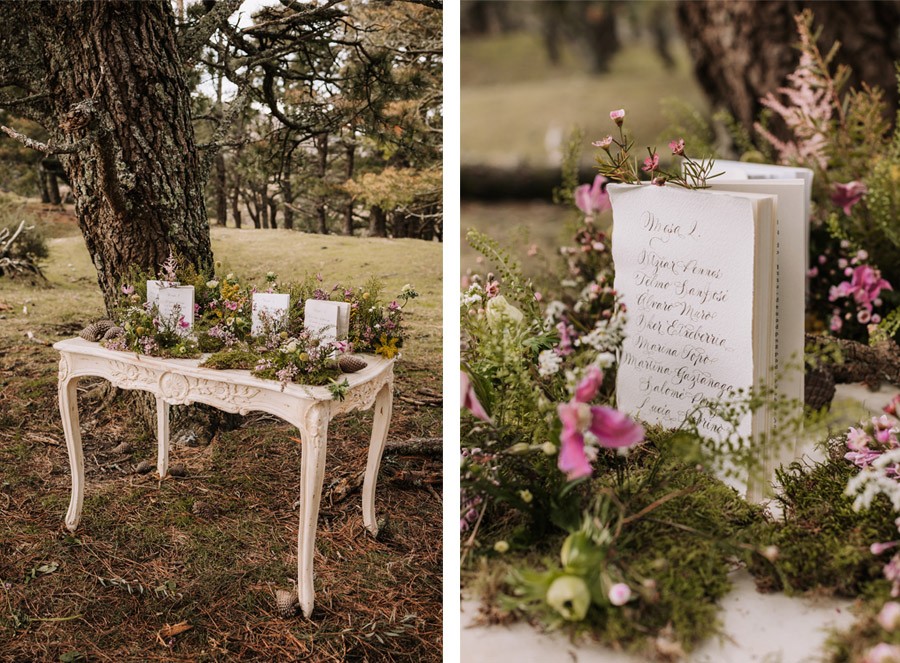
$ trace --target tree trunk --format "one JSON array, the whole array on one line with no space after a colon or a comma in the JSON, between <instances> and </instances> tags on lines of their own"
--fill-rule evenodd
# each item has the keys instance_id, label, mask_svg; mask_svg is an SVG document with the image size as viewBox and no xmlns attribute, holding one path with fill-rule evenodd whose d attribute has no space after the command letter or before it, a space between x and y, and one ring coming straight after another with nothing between
<instances>
[{"instance_id":1,"label":"tree trunk","mask_svg":"<svg viewBox=\"0 0 900 663\"><path fill-rule=\"evenodd\" d=\"M239 229L242 227L242 215L240 207L240 192L241 178L236 174L231 198L232 214L235 223L235 227Z\"/></svg>"},{"instance_id":2,"label":"tree trunk","mask_svg":"<svg viewBox=\"0 0 900 663\"><path fill-rule=\"evenodd\" d=\"M268 201L269 209L269 215L270 227L273 229L277 229L277 211L278 205L277 201L273 195L271 198L270 196Z\"/></svg>"},{"instance_id":3,"label":"tree trunk","mask_svg":"<svg viewBox=\"0 0 900 663\"><path fill-rule=\"evenodd\" d=\"M354 203L351 198L346 205L344 212L343 234L349 236L353 236L353 223ZM355 143L351 143L346 146L346 157L347 161L345 174L347 180L352 179L355 168L355 152L356 148Z\"/></svg>"},{"instance_id":4,"label":"tree trunk","mask_svg":"<svg viewBox=\"0 0 900 663\"><path fill-rule=\"evenodd\" d=\"M76 214L109 312L115 305L120 281L133 265L154 273L171 253L200 270L212 271L213 261L198 158L191 121L190 101L175 37L174 16L169 2L51 2L36 6L44 16L36 38L43 37L48 70L47 83L58 127L48 127L56 140L62 143L86 139L86 148L60 157L74 194Z\"/></svg>"},{"instance_id":5,"label":"tree trunk","mask_svg":"<svg viewBox=\"0 0 900 663\"><path fill-rule=\"evenodd\" d=\"M269 229L269 201L266 183L263 183L258 191L258 212L263 230L264 229Z\"/></svg>"},{"instance_id":6,"label":"tree trunk","mask_svg":"<svg viewBox=\"0 0 900 663\"><path fill-rule=\"evenodd\" d=\"M216 213L217 225L224 227L227 225L227 208L228 204L226 186L226 167L224 154L220 150L215 159L215 183Z\"/></svg>"},{"instance_id":7,"label":"tree trunk","mask_svg":"<svg viewBox=\"0 0 900 663\"><path fill-rule=\"evenodd\" d=\"M384 211L378 206L372 206L370 209L370 220L369 235L375 237L386 237L386 216Z\"/></svg>"},{"instance_id":8,"label":"tree trunk","mask_svg":"<svg viewBox=\"0 0 900 663\"><path fill-rule=\"evenodd\" d=\"M328 135L324 133L316 136L315 141L318 157L318 165L317 174L320 181L320 185L324 186L327 174L328 154ZM326 201L324 194L321 194L316 205L316 215L319 234L328 234Z\"/></svg>"},{"instance_id":9,"label":"tree trunk","mask_svg":"<svg viewBox=\"0 0 900 663\"><path fill-rule=\"evenodd\" d=\"M293 168L293 162L291 153L289 151L284 160L283 165L281 183L281 190L283 201L283 225L285 229L292 230L294 226L294 212L293 205L295 197L291 179Z\"/></svg>"},{"instance_id":10,"label":"tree trunk","mask_svg":"<svg viewBox=\"0 0 900 663\"><path fill-rule=\"evenodd\" d=\"M745 127L750 128L762 109L759 99L784 84L787 74L794 70L800 57L793 45L797 38L794 16L807 6L815 13L815 24L823 29L819 44L826 54L835 40L842 43L837 60L853 67L852 86L865 81L884 90L889 109L897 108L897 88L893 62L900 58L900 39L897 35L900 24L900 5L898 1L860 0L856 2L803 2L795 0L771 0L767 2L748 0L681 0L677 9L679 27L689 46L698 80L714 104L723 106Z\"/></svg>"},{"instance_id":11,"label":"tree trunk","mask_svg":"<svg viewBox=\"0 0 900 663\"><path fill-rule=\"evenodd\" d=\"M45 169L39 164L38 167L38 171L41 193L41 202L45 204L50 204L50 195L48 179L48 175Z\"/></svg>"}]
</instances>

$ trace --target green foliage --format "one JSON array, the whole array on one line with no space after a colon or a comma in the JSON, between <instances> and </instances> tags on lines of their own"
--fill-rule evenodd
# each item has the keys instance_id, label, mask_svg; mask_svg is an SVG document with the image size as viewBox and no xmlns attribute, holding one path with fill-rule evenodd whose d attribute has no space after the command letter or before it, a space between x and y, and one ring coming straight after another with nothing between
<instances>
[{"instance_id":1,"label":"green foliage","mask_svg":"<svg viewBox=\"0 0 900 663\"><path fill-rule=\"evenodd\" d=\"M757 555L750 560L750 570L756 577L759 585L770 590L782 590L789 594L811 591L826 591L850 597L871 591L885 583L882 572L884 560L872 554L868 548L872 543L893 540L897 532L890 503L883 497L877 498L870 509L857 512L853 508L853 500L844 493L850 478L860 471L841 456L846 447L843 438L830 441L829 456L824 462L808 463L795 462L777 472L777 479L783 489L776 498L783 508L783 518L759 527L750 534L760 548L776 545L778 553L774 562Z\"/></svg>"},{"instance_id":2,"label":"green foliage","mask_svg":"<svg viewBox=\"0 0 900 663\"><path fill-rule=\"evenodd\" d=\"M233 349L216 352L207 357L202 364L203 367L221 370L237 369L238 370L250 370L254 369L259 359L258 354L245 349Z\"/></svg>"}]
</instances>

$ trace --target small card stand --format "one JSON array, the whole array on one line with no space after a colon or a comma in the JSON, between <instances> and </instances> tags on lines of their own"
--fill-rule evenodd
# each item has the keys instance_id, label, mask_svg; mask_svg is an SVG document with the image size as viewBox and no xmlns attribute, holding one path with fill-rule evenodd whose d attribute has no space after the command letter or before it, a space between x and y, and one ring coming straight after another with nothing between
<instances>
[{"instance_id":1,"label":"small card stand","mask_svg":"<svg viewBox=\"0 0 900 663\"><path fill-rule=\"evenodd\" d=\"M194 286L189 286L162 287L158 292L156 304L157 303L160 318L175 325L175 329L179 334L186 335L191 332L194 320ZM176 323L181 316L187 324L187 327L182 327Z\"/></svg>"},{"instance_id":2,"label":"small card stand","mask_svg":"<svg viewBox=\"0 0 900 663\"><path fill-rule=\"evenodd\" d=\"M158 298L160 290L167 288L178 286L181 284L176 281L148 280L147 282L147 303L152 306L158 303Z\"/></svg>"},{"instance_id":3,"label":"small card stand","mask_svg":"<svg viewBox=\"0 0 900 663\"><path fill-rule=\"evenodd\" d=\"M305 329L315 334L323 342L332 342L345 340L349 332L349 324L350 304L345 302L339 302L320 300L306 300L304 314L304 325Z\"/></svg>"},{"instance_id":4,"label":"small card stand","mask_svg":"<svg viewBox=\"0 0 900 663\"><path fill-rule=\"evenodd\" d=\"M283 329L287 322L290 303L290 294L254 293L252 300L252 321L251 334L256 337L265 331L266 321L272 323L276 329Z\"/></svg>"}]
</instances>

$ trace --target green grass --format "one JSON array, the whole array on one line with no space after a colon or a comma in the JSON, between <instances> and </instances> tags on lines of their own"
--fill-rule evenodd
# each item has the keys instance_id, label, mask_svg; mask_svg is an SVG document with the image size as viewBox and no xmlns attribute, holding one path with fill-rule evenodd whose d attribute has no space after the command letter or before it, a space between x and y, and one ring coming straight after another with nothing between
<instances>
[{"instance_id":1,"label":"green grass","mask_svg":"<svg viewBox=\"0 0 900 663\"><path fill-rule=\"evenodd\" d=\"M648 44L639 42L627 44L612 61L610 74L591 75L586 62L579 61L571 51L566 51L560 67L554 68L549 65L538 35L520 32L491 38L463 41L461 47L461 158L464 163L490 163L511 167L519 164L544 165L548 162L545 138L549 129L556 128L565 132L577 126L584 130L585 162L592 163L590 141L611 132L609 110L625 107L628 126L634 133L639 147L661 145L668 122L661 112L661 100L674 96L705 113L708 105L692 75L686 50L681 43L672 44L678 67L671 72L664 69Z\"/></svg>"}]
</instances>

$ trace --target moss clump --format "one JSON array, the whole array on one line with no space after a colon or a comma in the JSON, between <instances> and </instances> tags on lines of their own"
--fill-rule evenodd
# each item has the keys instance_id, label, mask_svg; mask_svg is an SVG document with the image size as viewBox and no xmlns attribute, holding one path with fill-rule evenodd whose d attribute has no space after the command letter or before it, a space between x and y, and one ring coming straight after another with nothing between
<instances>
[{"instance_id":1,"label":"moss clump","mask_svg":"<svg viewBox=\"0 0 900 663\"><path fill-rule=\"evenodd\" d=\"M765 524L762 509L743 500L734 490L693 465L669 458L663 459L650 443L630 457L618 481L616 472L608 472L590 484L590 492L612 490L621 506L623 518L621 529L607 550L605 564L618 570L636 593L636 599L621 607L592 604L584 620L569 626L574 634L585 635L611 645L636 651L652 646L649 639L661 636L676 640L687 651L717 632L717 601L731 589L729 574L743 545L745 530ZM562 532L527 548L523 558L505 554L500 564L513 571L498 603L523 616L538 616L551 627L562 625L558 614L542 600L533 600L534 593L521 593L515 588L516 568L524 571L525 582L536 577L528 569L559 567L559 551L566 536ZM484 540L509 539L512 532L495 529ZM496 575L489 565L478 572L479 579ZM495 589L485 599L493 602Z\"/></svg>"},{"instance_id":2,"label":"moss clump","mask_svg":"<svg viewBox=\"0 0 900 663\"><path fill-rule=\"evenodd\" d=\"M747 503L733 489L711 476L690 466L669 461L654 474L667 479L649 490L645 487L629 496L623 496L628 513L638 513L676 491L688 491L662 504L624 528L615 545L616 558L612 560L632 577L651 580L655 585L655 594L650 592L632 609L608 613L608 619L597 631L605 641L636 641L647 636L648 631L654 635L671 625L675 637L687 650L716 633L718 602L731 588L728 572L733 568L736 546L743 530L763 521L763 512L759 507ZM632 474L630 483L636 487L642 485L649 467Z\"/></svg>"},{"instance_id":3,"label":"moss clump","mask_svg":"<svg viewBox=\"0 0 900 663\"><path fill-rule=\"evenodd\" d=\"M755 555L750 563L750 571L754 574L761 589L783 590L788 594L823 589L838 595L855 597L883 578L882 569L888 558L874 556L869 550L872 543L890 541L896 538L895 516L888 501L882 496L876 499L869 509L857 512L853 508L853 500L844 494L849 479L858 472L857 468L842 458L843 440L834 442L826 461L812 464L794 463L777 471L777 477L784 490L778 498L783 507L783 519L758 528L755 543L761 546L777 545L778 555L774 563Z\"/></svg>"},{"instance_id":4,"label":"moss clump","mask_svg":"<svg viewBox=\"0 0 900 663\"><path fill-rule=\"evenodd\" d=\"M258 354L244 350L225 350L213 354L200 364L203 367L221 370L235 369L244 370L251 370L255 368L259 359Z\"/></svg>"}]
</instances>

